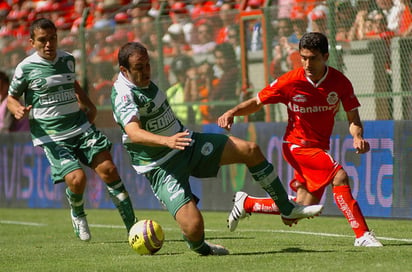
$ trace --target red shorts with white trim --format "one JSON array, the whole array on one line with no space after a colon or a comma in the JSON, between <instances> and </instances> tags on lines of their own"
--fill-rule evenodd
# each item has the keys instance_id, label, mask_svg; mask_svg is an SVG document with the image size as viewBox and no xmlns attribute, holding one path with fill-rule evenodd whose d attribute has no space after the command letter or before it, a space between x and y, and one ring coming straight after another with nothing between
<instances>
[{"instance_id":1,"label":"red shorts with white trim","mask_svg":"<svg viewBox=\"0 0 412 272\"><path fill-rule=\"evenodd\" d=\"M305 186L307 190L319 199L321 199L326 186L330 184L336 174L342 167L339 163L335 161L331 155L324 150L319 148L305 147L289 143L283 143L282 149L284 158L294 169L294 178L289 185L292 190L296 192L298 187L301 185Z\"/></svg>"}]
</instances>

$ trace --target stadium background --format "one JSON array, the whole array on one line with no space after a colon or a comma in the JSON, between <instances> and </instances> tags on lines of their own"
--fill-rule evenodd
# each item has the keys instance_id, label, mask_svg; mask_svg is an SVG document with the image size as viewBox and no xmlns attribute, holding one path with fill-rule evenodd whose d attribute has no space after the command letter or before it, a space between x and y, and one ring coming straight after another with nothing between
<instances>
[{"instance_id":1,"label":"stadium background","mask_svg":"<svg viewBox=\"0 0 412 272\"><path fill-rule=\"evenodd\" d=\"M346 11L338 6L347 1L321 1L314 4L326 6L330 12L316 14L324 20L324 30L330 41L330 65L339 69L351 80L362 105L360 112L365 128L365 137L371 142L372 151L360 157L354 153L344 114L337 115L337 125L331 138L331 153L347 170L352 180L353 191L366 216L404 218L412 218L412 191L408 167L411 163L410 152L412 141L411 105L412 71L412 37L395 35L389 39L367 39L337 40L337 34L343 27L338 17L345 11L351 19L356 17L356 5ZM53 186L50 180L50 171L47 160L40 149L32 147L29 134L21 133L0 134L0 207L30 207L35 208L56 207L67 207L63 185ZM247 97L254 95L261 88L273 80L272 62L277 35L276 26L281 7L268 1L262 1L260 6L253 9L246 4L243 10L238 8L231 11L234 25L239 25L239 52L237 62L239 66L239 80L236 97L227 101L194 101L183 103L188 107L203 105L212 107L217 104L229 107ZM122 17L130 6L115 5L107 9L107 16L117 23L111 27L85 28L90 9L84 9L83 20L76 33L69 29L59 29L60 48L73 53L78 60L77 67L80 82L94 100L97 82L110 85L117 71L115 53L117 48L128 41L127 33L139 27ZM277 104L248 119L239 119L231 134L259 143L269 160L273 162L285 186L293 173L281 157L281 141L287 117L285 107ZM265 194L248 174L244 166L235 165L222 168L216 179L205 180L191 179L193 190L201 199L200 205L202 209L228 211L231 207L232 196L235 191L242 190L257 195ZM120 133L113 120L110 104L105 99L98 103L98 118L96 123L113 141L113 157L133 199L135 209L163 209L152 194L144 177L138 176L130 166L128 157L122 149ZM153 21L153 38L157 40L156 57L152 57L153 79L162 89L166 89L176 80L169 67L174 57L165 50L168 45L164 38L173 22L171 16L157 16ZM2 52L1 67L11 73L16 63L29 52L25 46L28 40L3 35L0 46ZM101 181L92 172L88 171L87 206L95 208L113 208ZM101 42L107 49L107 59L104 63L92 62L88 49ZM322 201L326 206L325 215L341 215L334 203L329 187ZM188 127L201 131L225 133L214 124L188 123ZM217 8L201 15L200 21L219 22L219 12ZM259 26L260 47L254 49L250 44L256 22ZM206 61L214 63L214 54L194 54L193 59L198 63ZM49 16L57 10L45 10L39 14ZM169 8L160 2L159 15ZM172 107L182 106L173 103Z\"/></svg>"}]
</instances>

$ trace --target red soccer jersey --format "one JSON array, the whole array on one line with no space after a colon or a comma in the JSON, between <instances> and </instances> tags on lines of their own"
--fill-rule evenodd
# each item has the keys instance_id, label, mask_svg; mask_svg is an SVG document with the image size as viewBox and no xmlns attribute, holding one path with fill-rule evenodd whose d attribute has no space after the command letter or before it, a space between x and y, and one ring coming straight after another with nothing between
<instances>
[{"instance_id":1,"label":"red soccer jersey","mask_svg":"<svg viewBox=\"0 0 412 272\"><path fill-rule=\"evenodd\" d=\"M328 71L324 76L316 85L305 76L304 68L299 68L286 73L258 93L258 97L263 104L269 104L282 103L287 106L288 114L288 125L284 137L285 141L302 146L313 147L317 147L325 150L329 150L329 142L334 124L334 118L339 109L341 101L345 111L349 111L357 108L360 104L354 93L353 87L350 81L340 72L332 67L328 67Z\"/></svg>"}]
</instances>

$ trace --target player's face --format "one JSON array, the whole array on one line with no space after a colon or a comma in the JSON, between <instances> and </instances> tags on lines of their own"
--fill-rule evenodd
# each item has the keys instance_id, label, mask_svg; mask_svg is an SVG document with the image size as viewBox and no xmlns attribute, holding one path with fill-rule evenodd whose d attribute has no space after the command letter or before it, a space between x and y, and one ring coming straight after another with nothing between
<instances>
[{"instance_id":1,"label":"player's face","mask_svg":"<svg viewBox=\"0 0 412 272\"><path fill-rule=\"evenodd\" d=\"M310 78L313 82L317 82L318 81L324 76L326 69L326 63L328 59L329 55L328 53L324 54L323 54L317 50L301 49L300 52L302 65L305 71L306 76Z\"/></svg>"},{"instance_id":2,"label":"player's face","mask_svg":"<svg viewBox=\"0 0 412 272\"><path fill-rule=\"evenodd\" d=\"M120 68L124 76L130 81L134 84L139 87L146 87L149 85L151 76L150 61L148 54L144 53L136 52L129 57L129 62L130 68L128 69L121 67Z\"/></svg>"},{"instance_id":3,"label":"player's face","mask_svg":"<svg viewBox=\"0 0 412 272\"><path fill-rule=\"evenodd\" d=\"M55 30L51 28L46 29L36 28L34 31L34 38L29 40L31 41L32 46L42 58L49 60L54 60L56 56L57 48L57 35L56 30Z\"/></svg>"}]
</instances>

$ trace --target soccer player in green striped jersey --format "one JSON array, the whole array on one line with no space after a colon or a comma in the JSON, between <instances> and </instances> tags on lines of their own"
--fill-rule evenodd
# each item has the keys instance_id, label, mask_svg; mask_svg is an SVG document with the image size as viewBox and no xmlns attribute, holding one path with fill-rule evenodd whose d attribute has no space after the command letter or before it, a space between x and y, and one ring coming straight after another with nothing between
<instances>
[{"instance_id":1,"label":"soccer player in green striped jersey","mask_svg":"<svg viewBox=\"0 0 412 272\"><path fill-rule=\"evenodd\" d=\"M105 183L110 196L118 210L128 231L137 220L135 216L131 201L115 166L110 153L111 143L106 136L96 129L93 124L96 116L96 108L87 95L76 80L75 67L75 59L71 54L57 49L57 30L53 22L47 19L41 18L33 22L30 28L30 42L35 52L17 65L9 90L8 103L8 108L17 119L29 116L31 135L34 146L42 147L51 165L51 175L54 183L66 182L66 195L71 207L71 215L74 231L77 237L84 241L90 240L91 236L84 209L84 201L83 197L86 186L86 176L81 164L82 163L93 169ZM20 105L19 98L25 95L25 105Z\"/></svg>"},{"instance_id":2,"label":"soccer player in green striped jersey","mask_svg":"<svg viewBox=\"0 0 412 272\"><path fill-rule=\"evenodd\" d=\"M115 120L119 125L123 133L123 143L131 158L132 165L139 174L143 174L147 177L156 196L166 207L177 222L190 249L202 255L224 255L229 254L228 250L222 246L213 244L205 241L204 222L200 211L197 206L198 199L191 191L189 181L190 176L202 178L215 177L221 165L240 163L246 164L253 177L269 194L280 208L283 217L290 219L296 219L310 217L317 215L322 211L323 205L303 206L291 202L272 165L266 159L257 144L234 137L221 134L201 133L188 130L176 117L171 108L163 91L158 88L151 80L150 58L145 47L141 43L131 42L121 47L118 54L118 59L120 72L114 84L111 97Z\"/></svg>"}]
</instances>

